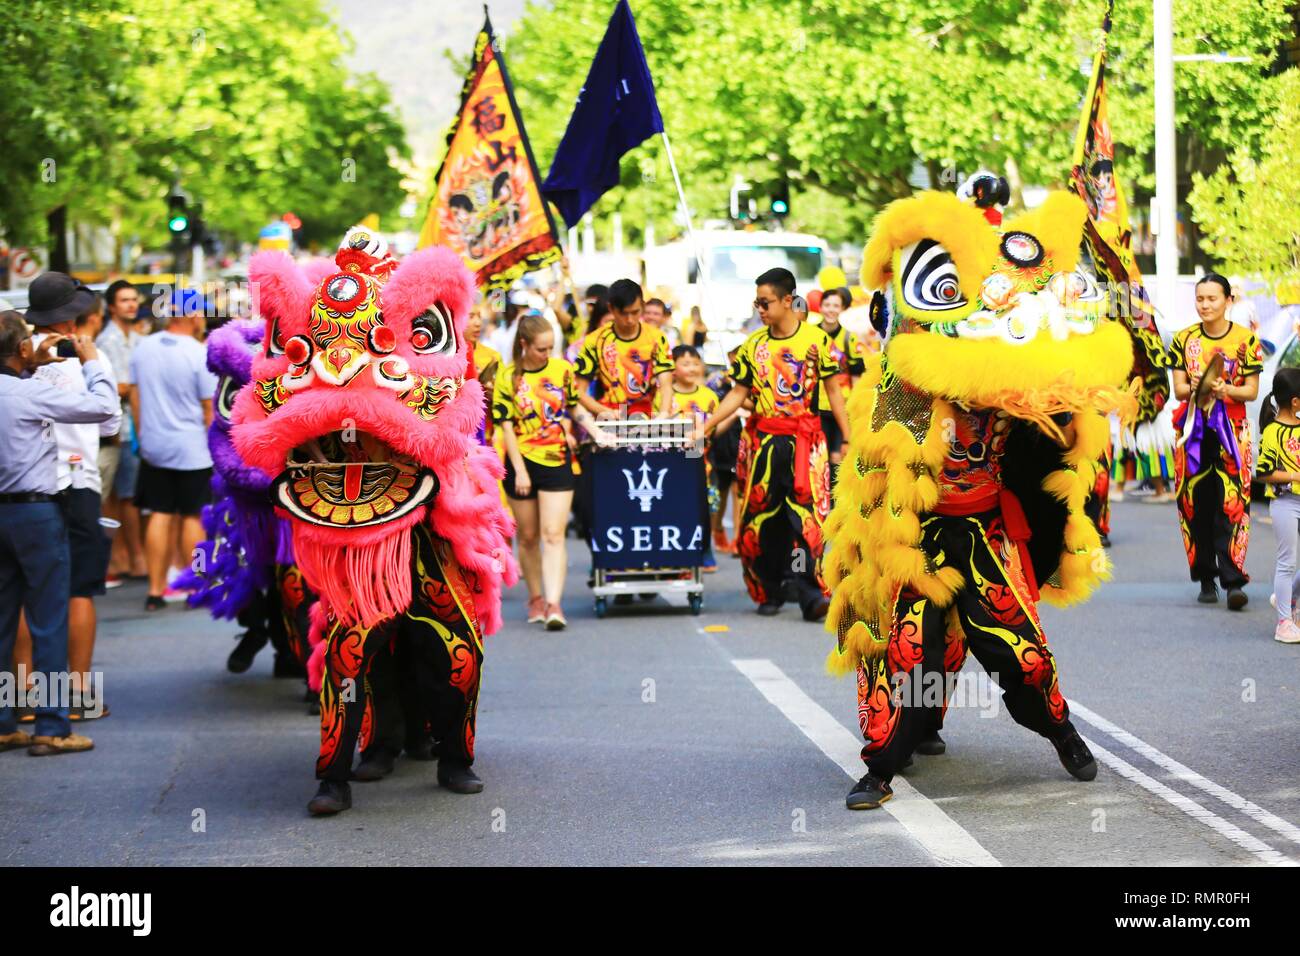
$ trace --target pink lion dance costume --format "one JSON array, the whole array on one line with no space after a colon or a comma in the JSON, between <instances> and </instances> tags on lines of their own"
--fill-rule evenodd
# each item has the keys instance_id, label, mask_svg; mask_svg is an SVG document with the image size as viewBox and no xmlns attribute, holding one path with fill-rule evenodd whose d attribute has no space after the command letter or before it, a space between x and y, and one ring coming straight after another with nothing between
<instances>
[{"instance_id":1,"label":"pink lion dance costume","mask_svg":"<svg viewBox=\"0 0 1300 956\"><path fill-rule=\"evenodd\" d=\"M321 790L308 806L311 813L333 813L350 807L349 777L354 750L366 747L375 728L375 704L367 676L371 663L400 637L419 649L422 675L421 701L439 748L438 782L458 792L478 792L483 786L471 769L484 636L500 628L500 590L519 575L508 545L513 528L497 491L503 468L492 452L473 440L484 414L481 385L467 374L467 346L463 333L473 294L472 276L452 251L427 247L397 263L380 240L354 227L335 259L338 269L315 282L284 253L269 250L253 257L249 270L268 329L249 384L237 396L232 415L234 445L246 461L273 477L272 501L291 525L294 552L303 576L321 598L313 622L312 683L320 685L321 743L316 768Z\"/></svg>"}]
</instances>

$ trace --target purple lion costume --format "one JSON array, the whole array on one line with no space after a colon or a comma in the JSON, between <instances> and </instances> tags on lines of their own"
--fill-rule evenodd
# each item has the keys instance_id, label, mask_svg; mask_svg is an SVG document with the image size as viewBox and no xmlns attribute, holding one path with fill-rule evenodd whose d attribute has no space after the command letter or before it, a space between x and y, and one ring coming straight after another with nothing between
<instances>
[{"instance_id":1,"label":"purple lion costume","mask_svg":"<svg viewBox=\"0 0 1300 956\"><path fill-rule=\"evenodd\" d=\"M295 567L288 523L274 514L269 495L270 479L263 471L246 465L230 441L230 413L235 397L251 377L251 365L265 335L265 321L257 319L230 321L208 337L207 366L219 379L207 441L215 467L211 481L212 503L204 507L201 518L206 536L178 587L191 589L188 604L208 609L214 618L236 620L247 629L227 666L236 673L248 669L256 652L270 639L277 651L275 673L279 676L303 676L308 648L305 640L307 615L312 598Z\"/></svg>"}]
</instances>

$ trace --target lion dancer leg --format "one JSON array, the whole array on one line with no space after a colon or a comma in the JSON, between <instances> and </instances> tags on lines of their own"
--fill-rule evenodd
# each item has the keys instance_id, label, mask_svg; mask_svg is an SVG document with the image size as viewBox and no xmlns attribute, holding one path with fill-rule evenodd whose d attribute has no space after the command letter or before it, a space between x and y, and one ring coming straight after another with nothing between
<instances>
[{"instance_id":1,"label":"lion dancer leg","mask_svg":"<svg viewBox=\"0 0 1300 956\"><path fill-rule=\"evenodd\" d=\"M850 794L846 805L851 809L871 809L893 797L890 782L895 774L909 765L917 746L941 723L945 706L946 662L949 657L945 609L910 589L904 589L896 601L894 621L885 654L858 666L859 721L866 744L861 753L869 771Z\"/></svg>"},{"instance_id":2,"label":"lion dancer leg","mask_svg":"<svg viewBox=\"0 0 1300 956\"><path fill-rule=\"evenodd\" d=\"M326 634L325 670L320 697L321 725L321 744L316 766L316 776L322 782L317 794L308 804L309 811L316 815L333 814L351 807L351 794L348 782L351 776L353 755L358 745L367 746L374 727L374 712L368 673L375 656L386 649L395 631L395 622L389 621L372 628L357 624L349 626L331 620Z\"/></svg>"},{"instance_id":3,"label":"lion dancer leg","mask_svg":"<svg viewBox=\"0 0 1300 956\"><path fill-rule=\"evenodd\" d=\"M1008 711L1016 722L1051 741L1064 768L1079 780L1092 780L1096 775L1098 766L1069 719L1069 708L1059 686L1055 659L1048 648L1036 607L1037 599L1021 561L1021 551L1009 539L1000 514L994 513L966 518L969 544L964 550L967 566L967 587L957 596L956 609L970 652L1001 688Z\"/></svg>"},{"instance_id":4,"label":"lion dancer leg","mask_svg":"<svg viewBox=\"0 0 1300 956\"><path fill-rule=\"evenodd\" d=\"M472 600L473 588L467 576L456 564L445 542L434 540L424 528L416 528L414 563L415 578L411 608L402 621L404 636L408 637L418 696L434 737L439 761L438 780L441 786L459 793L479 793L484 785L473 769L477 706L483 658L482 636Z\"/></svg>"}]
</instances>

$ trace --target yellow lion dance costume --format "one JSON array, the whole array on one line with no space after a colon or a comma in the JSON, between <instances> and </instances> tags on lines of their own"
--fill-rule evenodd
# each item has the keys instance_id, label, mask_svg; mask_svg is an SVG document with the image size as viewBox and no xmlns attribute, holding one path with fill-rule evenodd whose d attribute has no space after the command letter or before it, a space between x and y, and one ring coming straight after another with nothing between
<instances>
[{"instance_id":1,"label":"yellow lion dance costume","mask_svg":"<svg viewBox=\"0 0 1300 956\"><path fill-rule=\"evenodd\" d=\"M951 680L970 652L999 682L1014 720L1052 740L1066 769L1081 780L1096 777L1096 763L1072 725L1037 613L1038 599L1065 605L1083 599L1110 570L1097 530L1083 509L1108 437L1108 413L1134 414L1135 400L1122 387L1134 360L1129 335L1106 317L1108 296L1078 265L1086 208L1076 196L1052 193L1040 207L1005 223L986 197L971 203L949 193L928 192L893 203L880 214L864 254L862 285L874 290L873 323L888 327L885 348L870 364L850 399L851 452L840 472L834 508L827 522L824 574L834 593L827 626L839 639L827 663L833 672L856 670L866 774L848 797L850 809L874 808L893 795L888 783L916 752L942 753L939 735ZM976 194L1003 190L1006 185L988 177Z\"/></svg>"}]
</instances>

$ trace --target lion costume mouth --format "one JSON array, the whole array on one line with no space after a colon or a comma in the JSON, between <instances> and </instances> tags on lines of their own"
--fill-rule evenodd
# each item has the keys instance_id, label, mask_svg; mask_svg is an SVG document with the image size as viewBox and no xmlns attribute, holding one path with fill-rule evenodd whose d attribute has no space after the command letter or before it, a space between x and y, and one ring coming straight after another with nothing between
<instances>
[{"instance_id":1,"label":"lion costume mouth","mask_svg":"<svg viewBox=\"0 0 1300 956\"><path fill-rule=\"evenodd\" d=\"M371 527L395 521L432 500L438 491L437 475L368 433L350 430L334 431L301 444L290 453L286 468L273 483L273 500L297 519L316 526L338 529Z\"/></svg>"}]
</instances>

